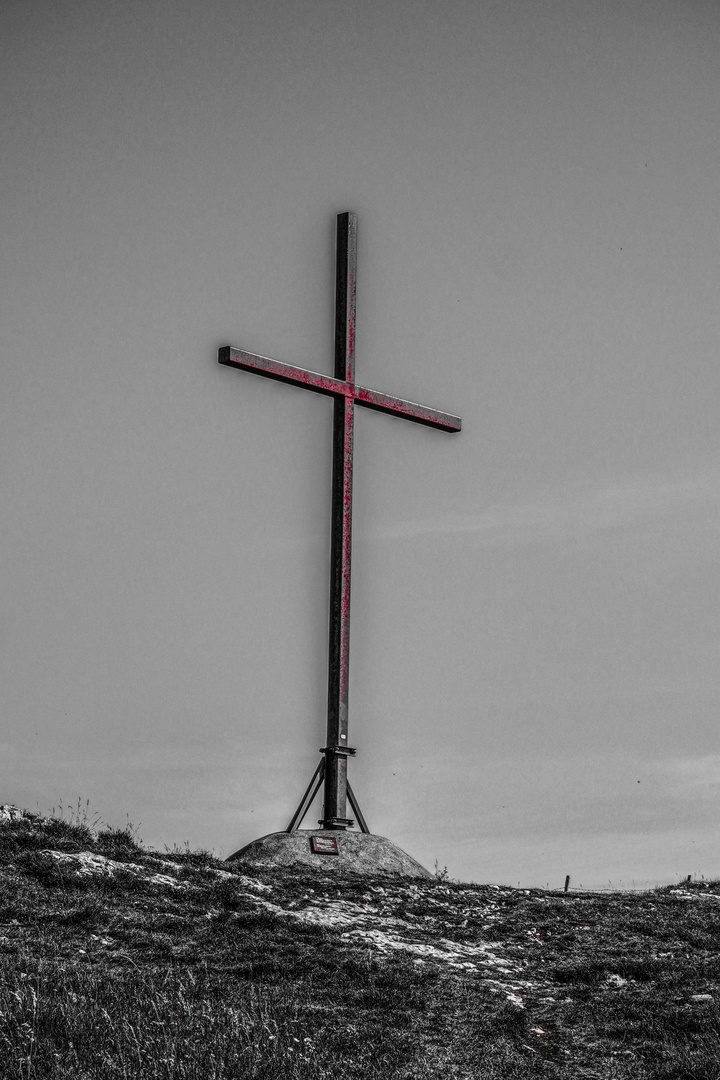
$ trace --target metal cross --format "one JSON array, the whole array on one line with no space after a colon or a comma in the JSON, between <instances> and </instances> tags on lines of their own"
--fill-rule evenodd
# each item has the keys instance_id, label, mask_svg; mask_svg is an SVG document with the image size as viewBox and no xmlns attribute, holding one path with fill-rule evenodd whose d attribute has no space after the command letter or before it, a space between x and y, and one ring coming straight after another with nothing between
<instances>
[{"instance_id":1,"label":"metal cross","mask_svg":"<svg viewBox=\"0 0 720 1080\"><path fill-rule=\"evenodd\" d=\"M334 399L333 435L328 704L326 746L321 749L322 757L299 806L287 829L289 833L298 828L324 780L323 830L343 830L355 824L346 814L348 798L362 832L369 832L347 778L347 758L356 752L348 744L348 695L353 435L355 404L450 432L461 430L461 421L458 417L371 390L355 384L356 262L357 215L349 212L337 216L335 334L335 371L332 377L227 346L218 350L219 363L328 395Z\"/></svg>"}]
</instances>

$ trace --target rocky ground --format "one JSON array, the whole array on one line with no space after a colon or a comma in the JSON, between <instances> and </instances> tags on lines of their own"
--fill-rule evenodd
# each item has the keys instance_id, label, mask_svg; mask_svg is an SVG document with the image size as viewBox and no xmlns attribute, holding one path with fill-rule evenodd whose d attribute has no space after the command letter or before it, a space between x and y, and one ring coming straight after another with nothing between
<instances>
[{"instance_id":1,"label":"rocky ground","mask_svg":"<svg viewBox=\"0 0 720 1080\"><path fill-rule=\"evenodd\" d=\"M640 894L561 893L455 882L256 868L220 863L205 853L144 851L128 830L93 831L85 824L46 819L0 807L0 1015L0 1075L30 1077L286 1077L476 1077L719 1078L720 1067L720 885L698 881Z\"/></svg>"}]
</instances>

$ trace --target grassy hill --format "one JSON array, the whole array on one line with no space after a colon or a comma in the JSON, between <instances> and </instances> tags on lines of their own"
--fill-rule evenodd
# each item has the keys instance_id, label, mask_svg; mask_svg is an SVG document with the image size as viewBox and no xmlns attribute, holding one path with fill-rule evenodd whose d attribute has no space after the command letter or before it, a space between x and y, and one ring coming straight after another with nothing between
<instances>
[{"instance_id":1,"label":"grassy hill","mask_svg":"<svg viewBox=\"0 0 720 1080\"><path fill-rule=\"evenodd\" d=\"M146 852L127 830L92 831L86 824L26 814L0 823L0 1076L7 1078L227 1080L231 1078L363 1078L579 1078L717 1080L720 1070L720 883L695 883L638 894L562 893L450 882L271 872L228 866L201 852Z\"/></svg>"}]
</instances>

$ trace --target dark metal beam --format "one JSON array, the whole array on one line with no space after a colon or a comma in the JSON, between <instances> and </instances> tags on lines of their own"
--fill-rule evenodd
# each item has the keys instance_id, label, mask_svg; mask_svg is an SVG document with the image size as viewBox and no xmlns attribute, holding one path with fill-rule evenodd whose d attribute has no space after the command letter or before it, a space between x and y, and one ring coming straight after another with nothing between
<instances>
[{"instance_id":1,"label":"dark metal beam","mask_svg":"<svg viewBox=\"0 0 720 1080\"><path fill-rule=\"evenodd\" d=\"M327 395L344 397L349 390L343 382L330 376L291 365L229 346L225 346L218 351L218 363L230 366L279 381L303 387Z\"/></svg>"},{"instance_id":2,"label":"dark metal beam","mask_svg":"<svg viewBox=\"0 0 720 1080\"><path fill-rule=\"evenodd\" d=\"M461 421L459 417L412 402L380 393L363 387L356 387L355 394L355 400L356 404L378 411L399 416L408 420L450 432L459 432L461 428Z\"/></svg>"},{"instance_id":3,"label":"dark metal beam","mask_svg":"<svg viewBox=\"0 0 720 1080\"><path fill-rule=\"evenodd\" d=\"M348 779L347 786L347 796L353 811L357 819L360 829L364 833L369 834L370 831L360 809L349 781Z\"/></svg>"},{"instance_id":4,"label":"dark metal beam","mask_svg":"<svg viewBox=\"0 0 720 1080\"><path fill-rule=\"evenodd\" d=\"M415 422L450 432L461 431L461 419L456 416L416 403L385 394L310 370L291 365L229 346L219 349L218 363L337 398L353 398L356 404L374 410L396 415Z\"/></svg>"},{"instance_id":5,"label":"dark metal beam","mask_svg":"<svg viewBox=\"0 0 720 1080\"><path fill-rule=\"evenodd\" d=\"M287 834L297 830L301 824L321 785L324 777L325 759L323 756L320 761L302 798L286 830Z\"/></svg>"},{"instance_id":6,"label":"dark metal beam","mask_svg":"<svg viewBox=\"0 0 720 1080\"><path fill-rule=\"evenodd\" d=\"M337 217L335 333L334 375L330 376L228 346L221 348L218 354L219 363L333 397L333 444L327 738L321 761L286 831L294 831L302 821L320 786L324 782L323 828L342 830L355 824L346 814L348 798L363 832L369 831L347 780L347 758L356 752L348 746L348 697L354 404L450 432L461 431L460 417L355 385L357 216L348 212Z\"/></svg>"},{"instance_id":7,"label":"dark metal beam","mask_svg":"<svg viewBox=\"0 0 720 1080\"><path fill-rule=\"evenodd\" d=\"M342 829L350 826L346 811L347 789L348 708L351 554L354 405L353 396L349 395L334 401L331 526L329 641L327 733L325 752L324 811L323 828ZM356 293L356 215L348 213L338 216L336 248L335 361L335 378L350 387L354 386Z\"/></svg>"}]
</instances>

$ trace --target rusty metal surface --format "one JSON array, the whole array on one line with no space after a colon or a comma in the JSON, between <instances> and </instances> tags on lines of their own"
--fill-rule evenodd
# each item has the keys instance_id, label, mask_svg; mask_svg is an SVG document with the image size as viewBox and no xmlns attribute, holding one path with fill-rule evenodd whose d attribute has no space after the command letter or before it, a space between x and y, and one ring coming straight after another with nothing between
<instances>
[{"instance_id":1,"label":"rusty metal surface","mask_svg":"<svg viewBox=\"0 0 720 1080\"><path fill-rule=\"evenodd\" d=\"M417 403L389 395L308 369L301 368L242 350L226 346L219 350L218 363L337 398L352 398L354 403L373 410L400 416L409 420L451 432L461 431L461 418Z\"/></svg>"},{"instance_id":2,"label":"rusty metal surface","mask_svg":"<svg viewBox=\"0 0 720 1080\"><path fill-rule=\"evenodd\" d=\"M347 779L347 759L356 752L348 746L348 702L354 404L450 432L461 431L461 420L457 416L355 385L357 216L349 211L337 217L334 377L228 346L219 349L218 362L222 364L334 397L333 443L327 736L322 759L287 829L288 833L296 831L320 786L324 782L323 818L320 823L326 830L345 830L355 823L345 815L348 798L364 833L368 829Z\"/></svg>"},{"instance_id":3,"label":"rusty metal surface","mask_svg":"<svg viewBox=\"0 0 720 1080\"><path fill-rule=\"evenodd\" d=\"M327 735L323 819L323 828L344 827L340 824L346 817L347 789L347 755L337 752L337 747L348 746L348 703L353 459L354 402L351 394L334 402L331 528ZM335 377L349 387L354 387L356 295L356 215L348 213L338 216L336 254L335 353Z\"/></svg>"},{"instance_id":4,"label":"rusty metal surface","mask_svg":"<svg viewBox=\"0 0 720 1080\"><path fill-rule=\"evenodd\" d=\"M383 394L373 390L362 387L356 387L355 394L355 402L359 405L378 411L402 417L415 422L450 432L459 432L461 428L461 419L456 416L409 401Z\"/></svg>"},{"instance_id":5,"label":"rusty metal surface","mask_svg":"<svg viewBox=\"0 0 720 1080\"><path fill-rule=\"evenodd\" d=\"M220 349L218 353L219 363L283 382L292 384L333 396L344 396L352 390L343 382L333 377L288 364L242 350L227 346Z\"/></svg>"}]
</instances>

